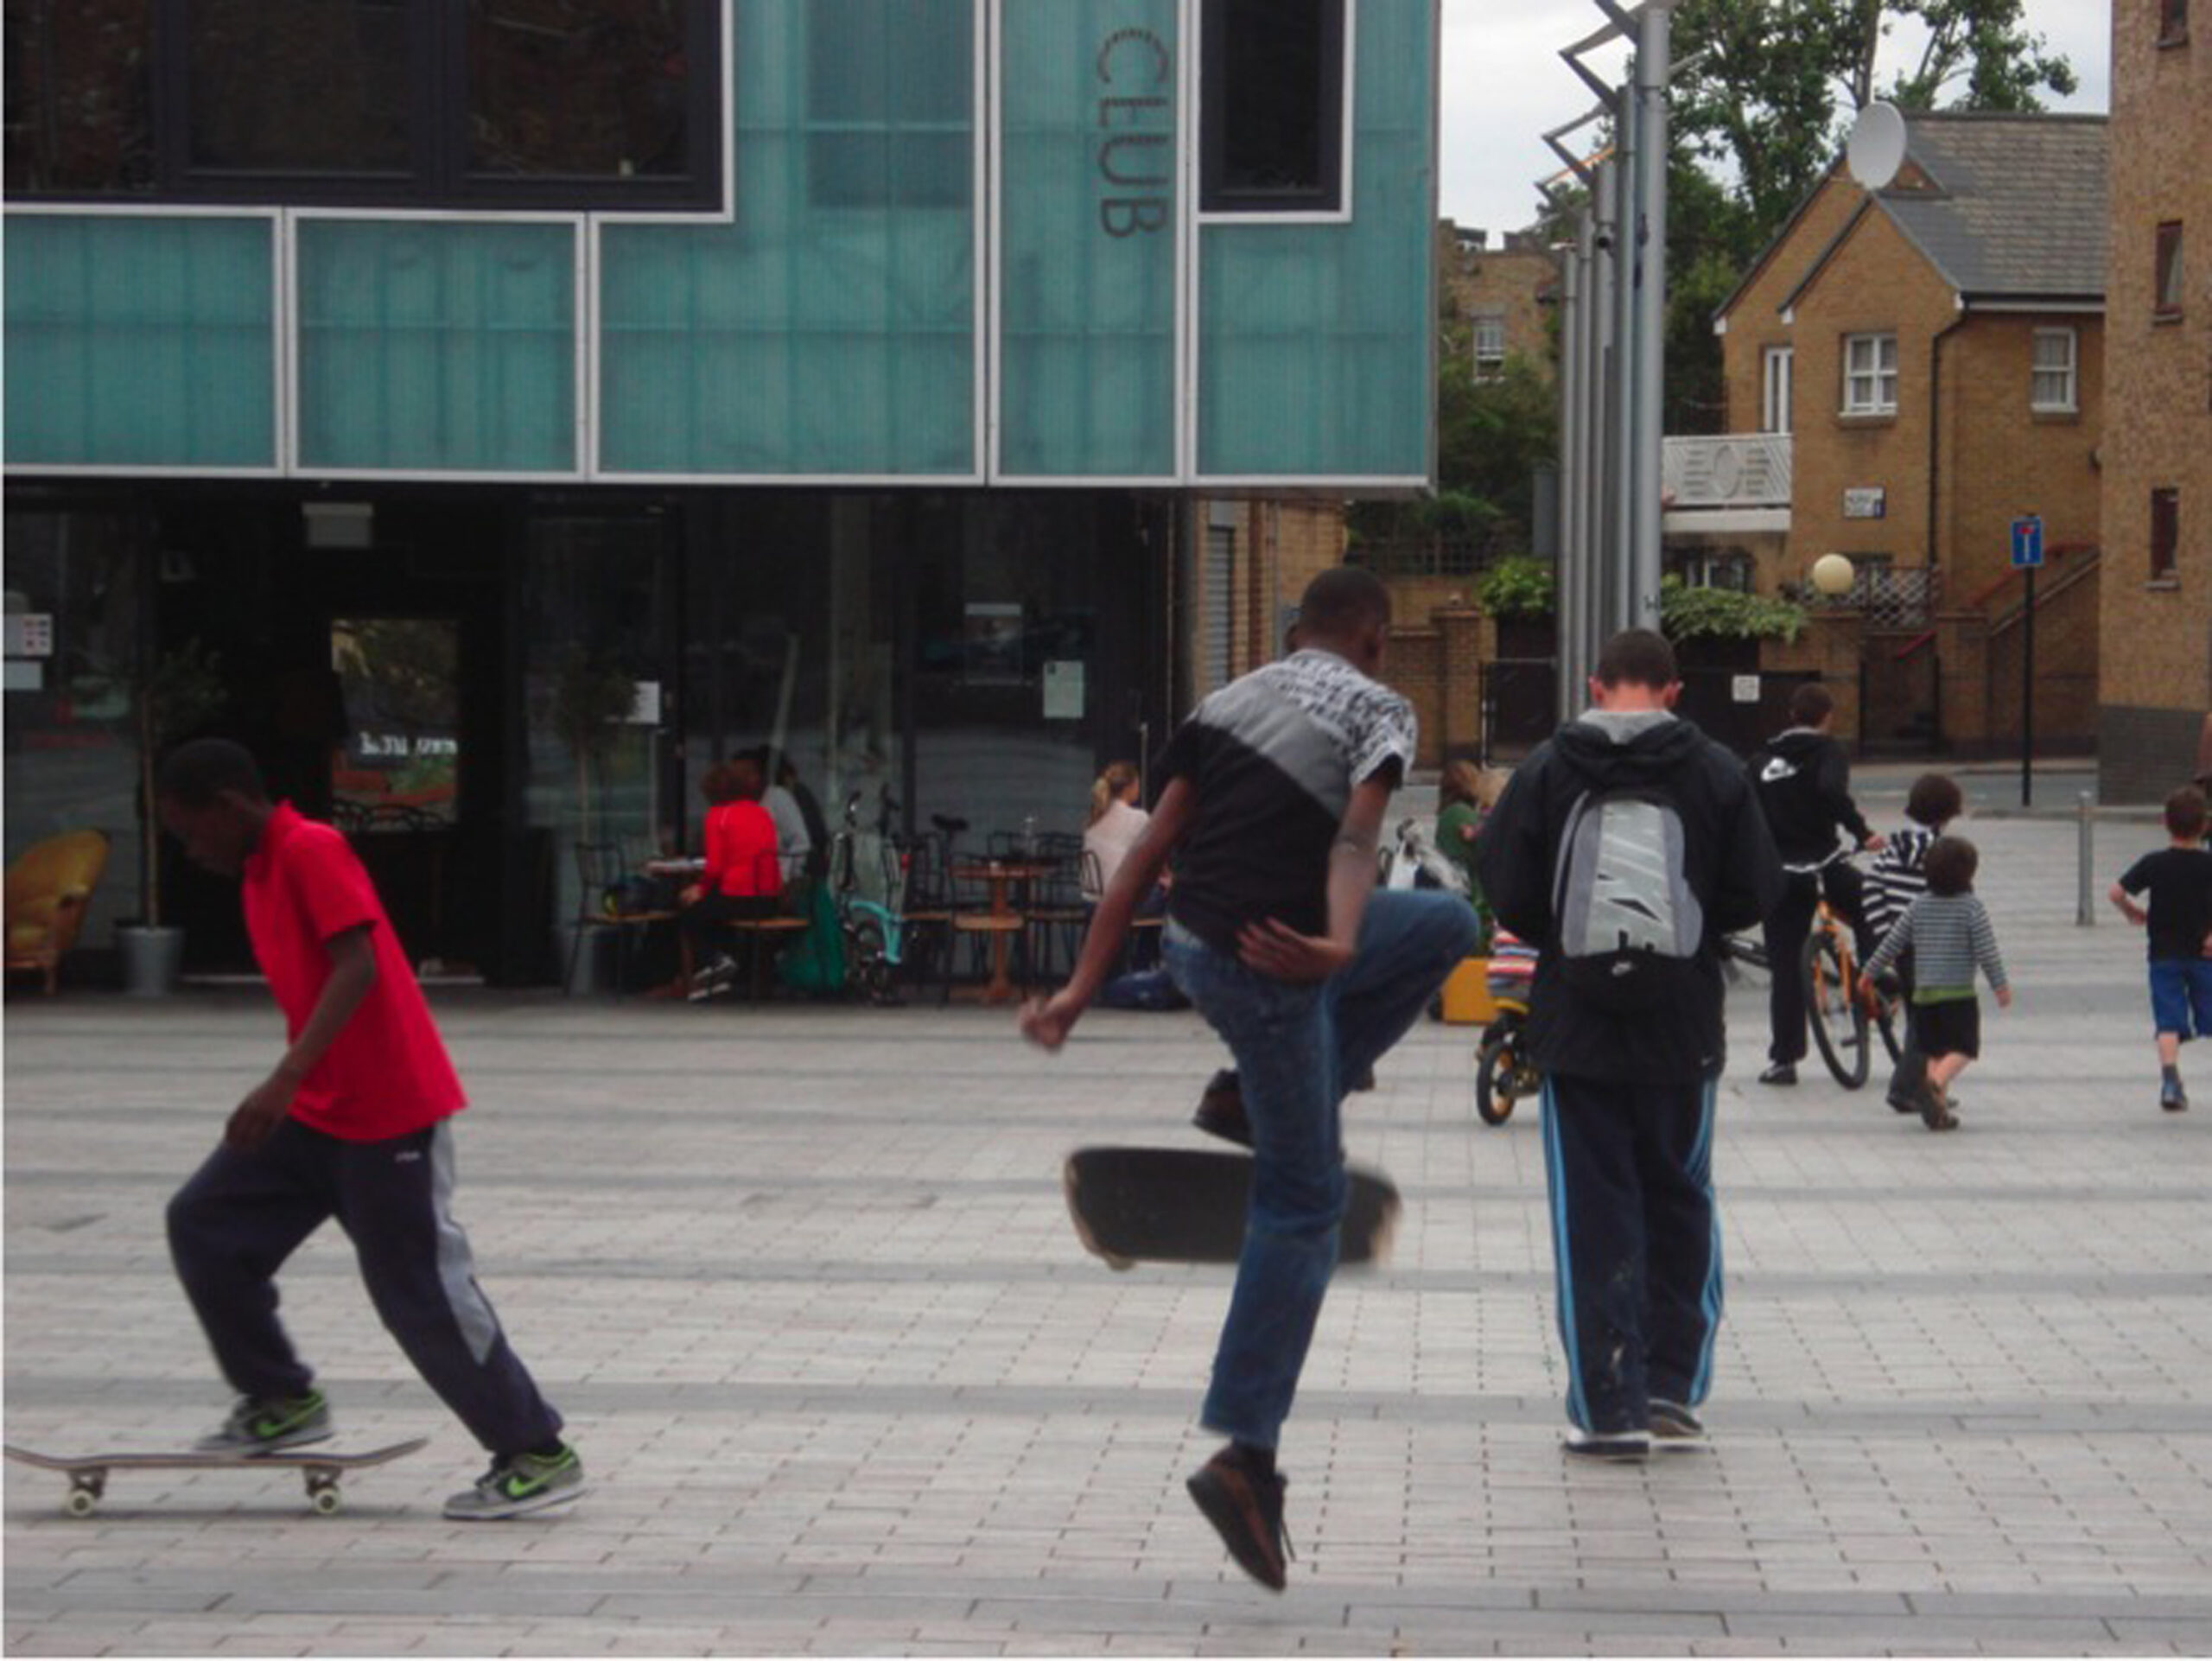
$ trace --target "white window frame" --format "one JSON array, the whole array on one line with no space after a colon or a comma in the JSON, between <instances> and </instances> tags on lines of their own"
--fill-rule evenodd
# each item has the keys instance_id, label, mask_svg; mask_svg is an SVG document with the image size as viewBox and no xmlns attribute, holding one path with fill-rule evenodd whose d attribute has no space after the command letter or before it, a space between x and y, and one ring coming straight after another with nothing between
<instances>
[{"instance_id":1,"label":"white window frame","mask_svg":"<svg viewBox=\"0 0 2212 1661\"><path fill-rule=\"evenodd\" d=\"M1506 319L1503 312L1482 312L1471 315L1471 354L1474 369L1479 377L1502 369L1506 357ZM1485 350L1486 346L1494 347L1494 350Z\"/></svg>"},{"instance_id":2,"label":"white window frame","mask_svg":"<svg viewBox=\"0 0 2212 1661\"><path fill-rule=\"evenodd\" d=\"M1895 415L1897 408L1898 373L1897 337L1894 332L1849 334L1842 339L1843 399L1840 413L1846 417Z\"/></svg>"},{"instance_id":3,"label":"white window frame","mask_svg":"<svg viewBox=\"0 0 2212 1661\"><path fill-rule=\"evenodd\" d=\"M1794 347L1788 346L1765 347L1762 360L1762 400L1761 432L1787 436L1793 431L1792 410L1794 393Z\"/></svg>"},{"instance_id":4,"label":"white window frame","mask_svg":"<svg viewBox=\"0 0 2212 1661\"><path fill-rule=\"evenodd\" d=\"M2074 414L2079 411L2079 332L2072 328L2036 328L2032 335L2031 382L2031 408L2037 413ZM2055 345L2060 348L2057 362L2046 360L2045 347Z\"/></svg>"}]
</instances>

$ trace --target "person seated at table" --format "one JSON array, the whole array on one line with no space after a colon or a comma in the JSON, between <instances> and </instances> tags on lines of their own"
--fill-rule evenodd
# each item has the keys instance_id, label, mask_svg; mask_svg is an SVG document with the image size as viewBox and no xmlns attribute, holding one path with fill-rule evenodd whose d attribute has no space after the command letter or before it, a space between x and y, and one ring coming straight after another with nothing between
<instances>
[{"instance_id":1,"label":"person seated at table","mask_svg":"<svg viewBox=\"0 0 2212 1661\"><path fill-rule=\"evenodd\" d=\"M689 996L695 1000L709 997L735 982L739 971L734 958L714 944L715 932L732 920L776 914L781 909L783 888L775 824L760 801L766 782L757 760L742 755L711 768L701 783L702 792L709 803L702 842L705 863L700 883L684 891L678 925L683 938Z\"/></svg>"},{"instance_id":2,"label":"person seated at table","mask_svg":"<svg viewBox=\"0 0 2212 1661\"><path fill-rule=\"evenodd\" d=\"M1149 823L1150 815L1138 805L1141 789L1138 770L1132 762L1119 760L1109 764L1093 785L1089 822L1084 834L1083 890L1085 901L1095 907L1122 862ZM1170 878L1164 874L1160 882L1140 901L1135 916L1140 920L1165 917ZM1147 961L1157 956L1157 942L1147 930L1145 940L1133 951L1133 960Z\"/></svg>"},{"instance_id":3,"label":"person seated at table","mask_svg":"<svg viewBox=\"0 0 2212 1661\"><path fill-rule=\"evenodd\" d=\"M791 780L797 780L796 770L779 760L779 753L771 746L762 745L739 759L750 760L760 771L763 786L760 799L776 829L782 877L788 887L807 877L815 840L808 818L798 798L781 776L787 770Z\"/></svg>"}]
</instances>

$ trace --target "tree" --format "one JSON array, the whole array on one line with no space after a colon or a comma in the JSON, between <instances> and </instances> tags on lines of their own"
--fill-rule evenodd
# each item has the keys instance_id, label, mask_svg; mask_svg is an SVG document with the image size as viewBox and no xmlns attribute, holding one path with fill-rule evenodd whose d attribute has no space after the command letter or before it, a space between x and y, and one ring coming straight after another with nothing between
<instances>
[{"instance_id":1,"label":"tree","mask_svg":"<svg viewBox=\"0 0 2212 1661\"><path fill-rule=\"evenodd\" d=\"M1689 66L1675 80L1671 130L1700 162L1730 163L1764 245L1819 181L1835 155L1850 118L1878 97L1911 109L2037 111L2042 93L2070 94L2078 84L2071 66L2022 25L2024 0L1685 0L1675 14L1673 44L1676 64ZM1880 80L1883 48L1896 42L1900 24L1925 37L1917 60Z\"/></svg>"}]
</instances>

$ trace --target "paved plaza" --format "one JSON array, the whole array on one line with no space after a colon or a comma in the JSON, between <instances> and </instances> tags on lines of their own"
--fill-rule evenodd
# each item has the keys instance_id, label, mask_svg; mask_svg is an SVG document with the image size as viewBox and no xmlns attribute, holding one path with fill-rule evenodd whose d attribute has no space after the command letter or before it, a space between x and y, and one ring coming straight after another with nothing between
<instances>
[{"instance_id":1,"label":"paved plaza","mask_svg":"<svg viewBox=\"0 0 2212 1661\"><path fill-rule=\"evenodd\" d=\"M498 1525L446 1524L437 1507L482 1461L378 1329L334 1230L312 1242L287 1274L285 1312L355 1446L426 1435L426 1453L355 1479L341 1516L312 1518L286 1473L122 1474L94 1519L63 1517L57 1477L5 1469L6 1645L10 1653L2074 1653L2212 1651L2212 1060L2188 1054L2197 1111L2161 1114L2142 983L2143 940L2101 904L2110 876L2158 837L2139 821L2098 825L2096 927L2075 927L2075 825L2063 818L1985 817L1968 824L2018 997L1959 1087L1965 1129L1943 1138L1811 1071L1795 1091L1760 1089L1764 983L1736 989L1717 1158L1729 1280L1707 1451L1626 1467L1566 1463L1541 1143L1532 1109L1491 1130L1472 1113L1470 1029L1423 1024L1347 1111L1351 1151L1394 1174L1408 1204L1394 1262L1334 1289L1283 1450L1296 1562L1281 1598L1236 1574L1180 1486L1212 1444L1192 1423L1230 1280L1221 1270L1107 1271L1074 1244L1058 1188L1060 1155L1083 1140L1198 1142L1184 1120L1220 1051L1192 1015L1096 1014L1058 1059L1024 1047L1004 1010L661 1004L456 990L434 1000L476 1106L461 1121L461 1216L515 1343L569 1418L595 1486L569 1514ZM162 1206L276 1052L276 1018L256 988L143 1004L86 991L8 1004L5 1036L5 1435L32 1446L175 1445L208 1428L227 1403L168 1266Z\"/></svg>"}]
</instances>

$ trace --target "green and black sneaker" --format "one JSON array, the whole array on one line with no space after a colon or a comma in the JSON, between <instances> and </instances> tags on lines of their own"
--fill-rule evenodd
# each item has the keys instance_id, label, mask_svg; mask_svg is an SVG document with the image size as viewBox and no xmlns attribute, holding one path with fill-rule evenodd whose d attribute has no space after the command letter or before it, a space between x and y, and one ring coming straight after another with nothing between
<instances>
[{"instance_id":1,"label":"green and black sneaker","mask_svg":"<svg viewBox=\"0 0 2212 1661\"><path fill-rule=\"evenodd\" d=\"M313 1389L296 1397L261 1400L242 1397L219 1430L200 1439L194 1446L197 1453L263 1454L327 1440L335 1433L325 1396Z\"/></svg>"},{"instance_id":2,"label":"green and black sneaker","mask_svg":"<svg viewBox=\"0 0 2212 1661\"><path fill-rule=\"evenodd\" d=\"M575 1451L563 1442L556 1453L544 1454L526 1452L497 1457L486 1474L470 1489L448 1498L442 1511L446 1518L455 1520L498 1520L523 1515L574 1501L586 1490L583 1467Z\"/></svg>"}]
</instances>

